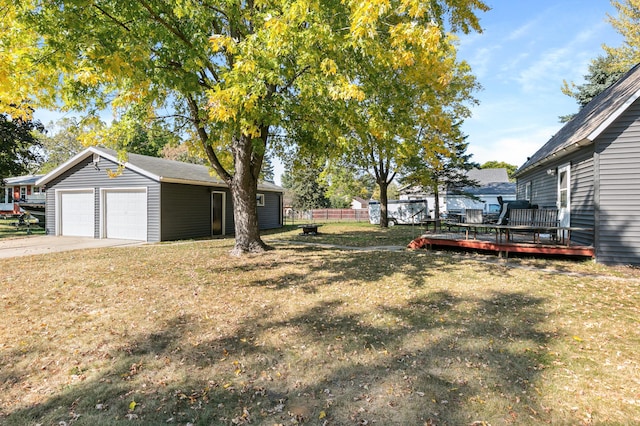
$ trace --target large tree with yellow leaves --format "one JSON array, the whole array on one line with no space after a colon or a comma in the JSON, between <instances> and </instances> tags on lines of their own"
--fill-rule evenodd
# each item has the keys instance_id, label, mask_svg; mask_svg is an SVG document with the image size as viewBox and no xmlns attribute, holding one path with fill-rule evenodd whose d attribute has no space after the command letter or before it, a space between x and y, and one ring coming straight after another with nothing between
<instances>
[{"instance_id":1,"label":"large tree with yellow leaves","mask_svg":"<svg viewBox=\"0 0 640 426\"><path fill-rule=\"evenodd\" d=\"M124 132L138 120L158 118L158 111L171 111L176 124L188 123L191 134L198 139L214 171L229 185L232 196L236 234L235 254L266 249L259 235L256 206L257 183L264 156L274 134L302 121L312 123L319 135L332 135L331 127L338 125L330 103L363 102L369 96L360 85L366 76L357 74L367 60L376 65L374 78L384 79L386 74L405 68L427 51L437 52L445 32L480 30L476 13L488 9L481 0L173 0L47 0L0 0L0 111L16 116L29 113L27 106L96 111L111 105Z\"/></svg>"}]
</instances>

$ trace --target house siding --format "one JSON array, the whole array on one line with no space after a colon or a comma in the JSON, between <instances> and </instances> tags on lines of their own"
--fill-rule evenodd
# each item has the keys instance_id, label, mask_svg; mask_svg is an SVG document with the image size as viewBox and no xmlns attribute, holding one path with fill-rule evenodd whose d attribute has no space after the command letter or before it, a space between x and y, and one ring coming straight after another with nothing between
<instances>
[{"instance_id":1,"label":"house siding","mask_svg":"<svg viewBox=\"0 0 640 426\"><path fill-rule=\"evenodd\" d=\"M517 192L519 198L524 198L526 182L531 182L531 203L542 208L557 208L557 168L562 165L571 163L571 207L570 218L572 227L593 228L595 219L594 192L593 149L588 147L554 162L538 168L518 178L518 187ZM570 235L573 242L583 245L594 245L594 232L581 232L575 231ZM555 170L556 174L548 174L546 170Z\"/></svg>"},{"instance_id":2,"label":"house siding","mask_svg":"<svg viewBox=\"0 0 640 426\"><path fill-rule=\"evenodd\" d=\"M233 210L233 205L230 192L227 188L219 187L205 187L176 184L164 184L162 186L162 208L161 212L162 228L162 240L170 240L211 236L212 231L211 216L211 191L225 193L225 235L231 235L235 233ZM258 213L259 228L263 230L281 227L281 193L257 191L265 196L265 205L257 207Z\"/></svg>"},{"instance_id":3,"label":"house siding","mask_svg":"<svg viewBox=\"0 0 640 426\"><path fill-rule=\"evenodd\" d=\"M211 187L163 183L161 192L162 206L160 215L162 228L161 240L172 240L205 237L211 236Z\"/></svg>"},{"instance_id":4,"label":"house siding","mask_svg":"<svg viewBox=\"0 0 640 426\"><path fill-rule=\"evenodd\" d=\"M548 168L538 169L522 177L517 180L517 199L525 199L525 187L527 182L531 182L531 196L529 200L531 203L537 205L541 208L546 208L555 207L557 198L555 182L556 177L548 175L546 171Z\"/></svg>"},{"instance_id":5,"label":"house siding","mask_svg":"<svg viewBox=\"0 0 640 426\"><path fill-rule=\"evenodd\" d=\"M257 207L258 213L259 226L261 230L277 228L282 227L282 194L273 192L265 192L258 190L258 193L263 193L265 196L265 205Z\"/></svg>"},{"instance_id":6,"label":"house siding","mask_svg":"<svg viewBox=\"0 0 640 426\"><path fill-rule=\"evenodd\" d=\"M597 260L604 263L640 265L640 185L640 174L637 169L640 162L640 102L638 100L623 114L596 140L597 170L599 170L599 186L597 234L598 245L596 251Z\"/></svg>"},{"instance_id":7,"label":"house siding","mask_svg":"<svg viewBox=\"0 0 640 426\"><path fill-rule=\"evenodd\" d=\"M160 202L160 185L147 177L125 168L121 174L114 178L109 178L106 169L116 170L119 165L101 157L97 170L92 161L92 157L88 157L47 184L46 199L46 234L56 235L56 226L55 213L57 208L55 191L67 189L94 189L94 221L95 225L94 237L99 239L101 222L100 217L100 189L104 188L147 187L147 239L152 242L160 241L160 223L158 215Z\"/></svg>"},{"instance_id":8,"label":"house siding","mask_svg":"<svg viewBox=\"0 0 640 426\"><path fill-rule=\"evenodd\" d=\"M595 223L595 211L594 158L592 145L587 148L583 149L571 156L571 199L570 226L574 227L594 229ZM576 243L582 245L594 245L594 231L584 232L574 231L571 235L571 240Z\"/></svg>"}]
</instances>

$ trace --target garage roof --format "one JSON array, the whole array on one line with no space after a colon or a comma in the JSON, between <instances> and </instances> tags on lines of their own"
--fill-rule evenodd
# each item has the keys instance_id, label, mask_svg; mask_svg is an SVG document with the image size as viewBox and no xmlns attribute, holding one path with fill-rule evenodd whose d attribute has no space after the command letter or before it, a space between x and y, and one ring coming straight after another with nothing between
<instances>
[{"instance_id":1,"label":"garage roof","mask_svg":"<svg viewBox=\"0 0 640 426\"><path fill-rule=\"evenodd\" d=\"M227 187L226 183L219 178L211 175L210 167L136 154L125 153L126 162L119 160L119 152L114 150L100 147L89 147L52 171L37 181L36 185L41 186L46 184L89 157L97 155L121 165L128 169L141 174L159 182L186 184L205 186L212 186ZM282 188L274 183L262 182L258 186L259 190L282 192Z\"/></svg>"}]
</instances>

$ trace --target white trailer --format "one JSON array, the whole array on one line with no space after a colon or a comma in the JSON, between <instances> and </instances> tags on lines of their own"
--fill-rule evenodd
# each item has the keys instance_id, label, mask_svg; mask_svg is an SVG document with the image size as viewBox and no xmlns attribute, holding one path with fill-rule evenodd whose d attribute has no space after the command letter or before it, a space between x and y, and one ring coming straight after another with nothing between
<instances>
[{"instance_id":1,"label":"white trailer","mask_svg":"<svg viewBox=\"0 0 640 426\"><path fill-rule=\"evenodd\" d=\"M426 223L429 218L428 201L424 200L389 200L387 206L387 213L389 226L393 226L397 224L417 224ZM369 201L369 218L371 224L380 224L380 201Z\"/></svg>"}]
</instances>

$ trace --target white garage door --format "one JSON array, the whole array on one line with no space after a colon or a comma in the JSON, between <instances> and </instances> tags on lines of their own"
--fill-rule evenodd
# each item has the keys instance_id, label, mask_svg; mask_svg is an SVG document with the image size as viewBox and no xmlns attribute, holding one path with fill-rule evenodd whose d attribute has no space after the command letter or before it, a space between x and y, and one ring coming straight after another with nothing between
<instances>
[{"instance_id":1,"label":"white garage door","mask_svg":"<svg viewBox=\"0 0 640 426\"><path fill-rule=\"evenodd\" d=\"M107 190L104 197L105 207L105 230L106 238L129 239L147 241L147 194L145 189L135 190L127 189L129 190Z\"/></svg>"},{"instance_id":2,"label":"white garage door","mask_svg":"<svg viewBox=\"0 0 640 426\"><path fill-rule=\"evenodd\" d=\"M59 199L60 205L60 225L61 227L60 234L66 236L77 236L94 237L95 227L95 214L94 195L93 191L75 191L71 192L62 192Z\"/></svg>"}]
</instances>

